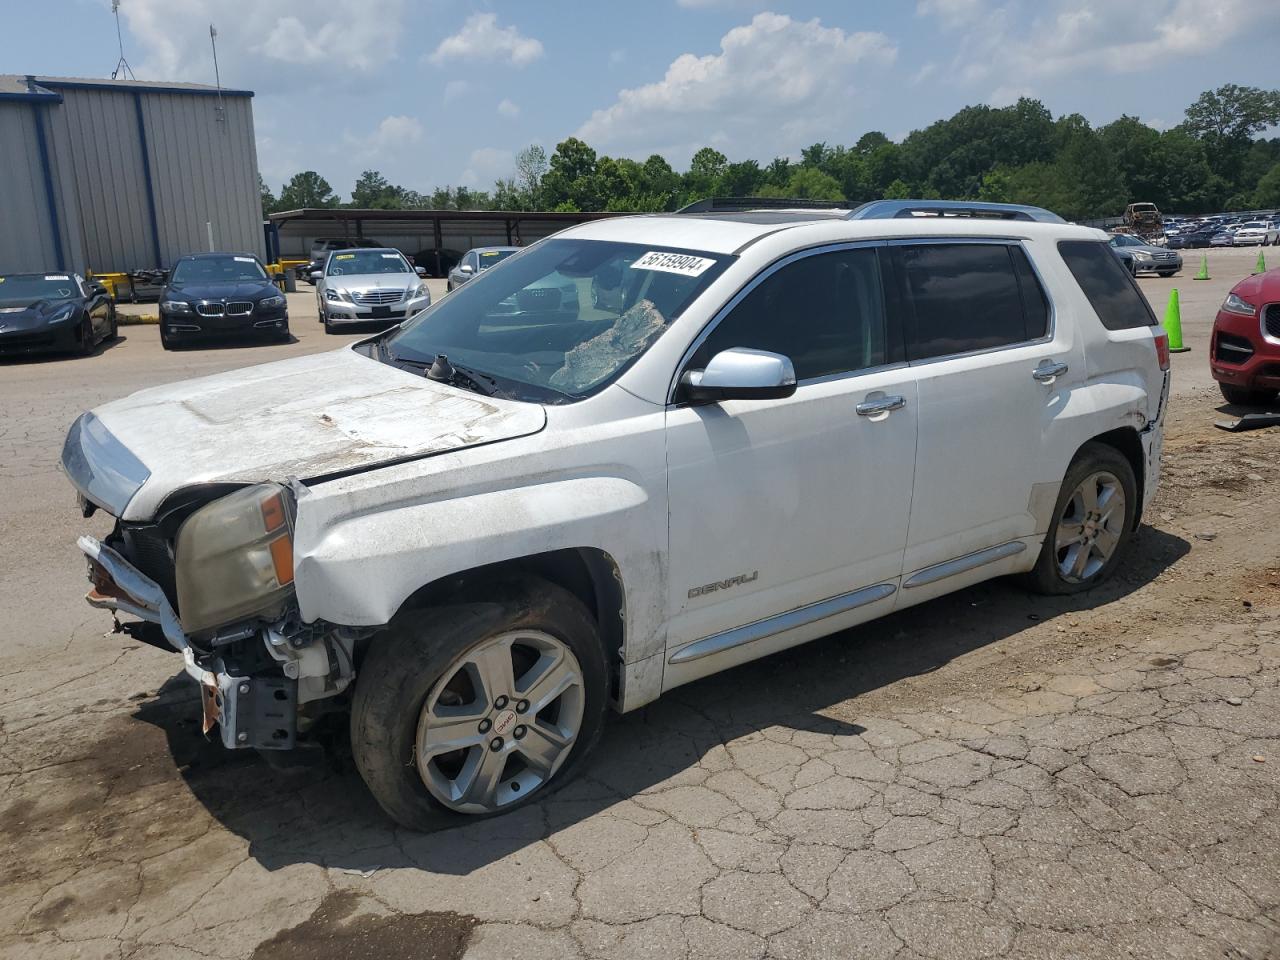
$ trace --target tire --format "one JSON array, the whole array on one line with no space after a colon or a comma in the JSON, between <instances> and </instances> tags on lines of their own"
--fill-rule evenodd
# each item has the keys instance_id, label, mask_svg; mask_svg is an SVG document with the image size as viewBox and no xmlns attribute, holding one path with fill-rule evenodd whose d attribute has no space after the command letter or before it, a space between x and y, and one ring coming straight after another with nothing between
<instances>
[{"instance_id":1,"label":"tire","mask_svg":"<svg viewBox=\"0 0 1280 960\"><path fill-rule=\"evenodd\" d=\"M1219 382L1219 386L1224 399L1229 403L1242 406L1263 406L1267 405L1276 398L1277 391L1264 389L1251 389Z\"/></svg>"},{"instance_id":2,"label":"tire","mask_svg":"<svg viewBox=\"0 0 1280 960\"><path fill-rule=\"evenodd\" d=\"M92 318L86 315L80 330L79 339L78 352L80 356L88 357L93 355L97 342L95 339Z\"/></svg>"},{"instance_id":3,"label":"tire","mask_svg":"<svg viewBox=\"0 0 1280 960\"><path fill-rule=\"evenodd\" d=\"M429 830L511 811L571 780L601 735L607 703L607 667L595 623L585 606L568 591L538 578L485 584L482 592L457 597L446 605L403 611L373 643L360 666L350 721L354 763L380 806L397 823L413 830ZM578 678L578 683L546 700L546 708L518 717L520 689L510 682L510 693L485 698L484 690L501 691L503 683L473 682L469 656L490 664L482 652L504 651L510 668L510 635L517 634L516 657L531 655L519 642L526 638L559 652L558 667ZM454 692L452 700L475 705L476 712L446 735L433 732L447 744L464 735L469 741L464 748L431 756L423 769L419 742L431 745L431 704L445 698L458 677L465 675L465 700ZM549 737L531 736L530 729L555 730L555 723L571 726L580 706L581 714L572 743L562 747L546 778L526 763L518 735L526 747L553 743ZM498 754L496 773L488 777L496 805L473 805L460 789L451 806L441 798L466 778L468 766L477 772L469 783L479 785L491 754ZM527 672L511 668L525 682L543 661L536 654ZM555 711L554 720L543 719L545 711Z\"/></svg>"},{"instance_id":4,"label":"tire","mask_svg":"<svg viewBox=\"0 0 1280 960\"><path fill-rule=\"evenodd\" d=\"M336 332L327 315L328 314L322 314L322 321L324 328L325 334L333 334Z\"/></svg>"},{"instance_id":5,"label":"tire","mask_svg":"<svg viewBox=\"0 0 1280 960\"><path fill-rule=\"evenodd\" d=\"M175 345L169 334L166 326L162 322L160 325L160 337L163 350L168 351L175 349Z\"/></svg>"},{"instance_id":6,"label":"tire","mask_svg":"<svg viewBox=\"0 0 1280 960\"><path fill-rule=\"evenodd\" d=\"M1035 592L1050 595L1072 594L1097 587L1111 577L1132 535L1138 502L1137 485L1132 468L1126 457L1114 448L1097 442L1089 442L1082 447L1066 472L1051 522L1035 567L1026 577L1027 586ZM1099 531L1095 540L1071 539L1073 525L1079 525L1083 536L1092 529ZM1096 481L1092 510L1085 492L1089 481ZM1123 497L1123 502L1117 505L1113 499L1118 491ZM1092 516L1100 511L1104 518L1096 522ZM1090 520L1074 520L1083 513Z\"/></svg>"},{"instance_id":7,"label":"tire","mask_svg":"<svg viewBox=\"0 0 1280 960\"><path fill-rule=\"evenodd\" d=\"M1159 276L1163 278L1168 278L1174 276L1178 271L1174 270L1172 271L1159 271Z\"/></svg>"}]
</instances>

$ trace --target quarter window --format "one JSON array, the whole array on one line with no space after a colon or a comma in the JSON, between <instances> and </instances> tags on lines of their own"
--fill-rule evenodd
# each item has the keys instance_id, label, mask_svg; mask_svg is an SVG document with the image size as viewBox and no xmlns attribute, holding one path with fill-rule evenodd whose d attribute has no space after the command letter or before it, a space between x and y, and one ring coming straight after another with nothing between
<instances>
[{"instance_id":1,"label":"quarter window","mask_svg":"<svg viewBox=\"0 0 1280 960\"><path fill-rule=\"evenodd\" d=\"M999 347L1040 338L1047 333L1048 309L1044 294L1021 248L1001 243L940 243L896 247L897 260L908 301L907 320L907 358L914 361Z\"/></svg>"},{"instance_id":2,"label":"quarter window","mask_svg":"<svg viewBox=\"0 0 1280 960\"><path fill-rule=\"evenodd\" d=\"M696 352L691 364L695 368L704 367L716 353L741 346L785 355L792 360L798 380L803 380L877 366L886 362L885 322L878 256L874 248L856 248L806 256L776 270L746 295L710 334Z\"/></svg>"},{"instance_id":3,"label":"quarter window","mask_svg":"<svg viewBox=\"0 0 1280 960\"><path fill-rule=\"evenodd\" d=\"M1059 252L1105 328L1111 331L1155 325L1157 321L1128 271L1105 243L1099 241L1079 240L1065 240L1058 243Z\"/></svg>"}]
</instances>

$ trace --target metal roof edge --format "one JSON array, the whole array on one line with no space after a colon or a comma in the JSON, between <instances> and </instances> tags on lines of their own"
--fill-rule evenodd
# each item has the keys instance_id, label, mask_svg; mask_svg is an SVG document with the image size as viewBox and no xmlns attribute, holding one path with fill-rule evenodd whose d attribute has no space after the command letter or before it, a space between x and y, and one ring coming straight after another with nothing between
<instances>
[{"instance_id":1,"label":"metal roof edge","mask_svg":"<svg viewBox=\"0 0 1280 960\"><path fill-rule=\"evenodd\" d=\"M255 96L254 91L200 86L187 87L167 85L163 83L140 81L113 81L63 80L56 78L39 78L38 84L56 90L112 90L126 92L234 97L251 98Z\"/></svg>"},{"instance_id":2,"label":"metal roof edge","mask_svg":"<svg viewBox=\"0 0 1280 960\"><path fill-rule=\"evenodd\" d=\"M59 94L42 86L32 75L26 75L24 79L28 89L24 92L0 92L0 100L6 101L63 103L63 97Z\"/></svg>"}]
</instances>

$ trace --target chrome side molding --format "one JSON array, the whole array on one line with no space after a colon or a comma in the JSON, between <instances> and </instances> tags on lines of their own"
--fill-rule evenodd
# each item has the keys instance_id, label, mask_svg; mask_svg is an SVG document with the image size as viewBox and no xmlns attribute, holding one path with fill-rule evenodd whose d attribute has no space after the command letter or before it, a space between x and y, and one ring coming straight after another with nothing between
<instances>
[{"instance_id":1,"label":"chrome side molding","mask_svg":"<svg viewBox=\"0 0 1280 960\"><path fill-rule=\"evenodd\" d=\"M1015 555L1024 551L1027 546L1021 541L1011 541L978 551L921 569L907 578L903 585L905 589L927 585L938 581Z\"/></svg>"},{"instance_id":2,"label":"chrome side molding","mask_svg":"<svg viewBox=\"0 0 1280 960\"><path fill-rule=\"evenodd\" d=\"M697 640L680 648L670 656L668 662L672 664L685 663L810 624L857 608L890 596L897 591L893 584L882 583L800 607L781 614Z\"/></svg>"}]
</instances>

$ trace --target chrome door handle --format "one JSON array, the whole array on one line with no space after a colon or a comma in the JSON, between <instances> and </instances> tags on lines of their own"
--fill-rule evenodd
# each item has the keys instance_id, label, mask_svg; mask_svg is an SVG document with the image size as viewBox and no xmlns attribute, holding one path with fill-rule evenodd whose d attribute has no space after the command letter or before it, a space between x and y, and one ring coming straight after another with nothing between
<instances>
[{"instance_id":1,"label":"chrome door handle","mask_svg":"<svg viewBox=\"0 0 1280 960\"><path fill-rule=\"evenodd\" d=\"M1064 362L1055 362L1045 361L1033 370L1032 375L1035 380L1042 382L1051 382L1068 371L1068 364Z\"/></svg>"},{"instance_id":2,"label":"chrome door handle","mask_svg":"<svg viewBox=\"0 0 1280 960\"><path fill-rule=\"evenodd\" d=\"M871 416L896 410L903 408L907 402L903 396L886 396L872 400L865 400L857 404L855 408L856 413L861 416Z\"/></svg>"}]
</instances>

